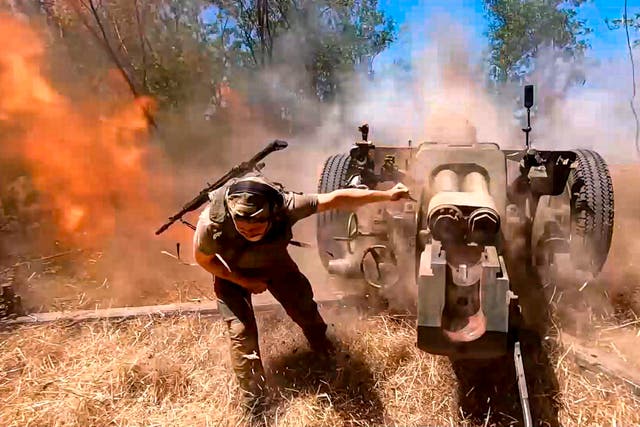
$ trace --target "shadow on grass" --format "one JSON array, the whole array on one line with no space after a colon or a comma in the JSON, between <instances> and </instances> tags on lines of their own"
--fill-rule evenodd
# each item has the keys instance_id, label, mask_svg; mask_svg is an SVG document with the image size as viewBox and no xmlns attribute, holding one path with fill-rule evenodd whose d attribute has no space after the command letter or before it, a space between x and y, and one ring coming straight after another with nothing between
<instances>
[{"instance_id":1,"label":"shadow on grass","mask_svg":"<svg viewBox=\"0 0 640 427\"><path fill-rule=\"evenodd\" d=\"M560 404L558 400L559 386L550 353L553 349L550 343L544 342L542 338L550 333L552 324L550 308L545 291L537 274L524 259L514 258L506 261L512 284L522 310L522 319L515 323L520 325L518 332L522 355L533 426L560 427L558 416ZM458 401L466 420L473 425L502 426L524 426L523 415L518 388L512 349L507 355L495 360L477 360L453 361L452 365L458 381Z\"/></svg>"},{"instance_id":2,"label":"shadow on grass","mask_svg":"<svg viewBox=\"0 0 640 427\"><path fill-rule=\"evenodd\" d=\"M348 424L359 425L379 425L384 424L384 406L375 389L375 379L370 369L364 361L343 351L330 358L324 358L315 353L305 350L300 350L276 358L270 365L268 374L275 389L275 399L274 406L297 397L308 395L322 396L318 400L325 408L332 407L337 414Z\"/></svg>"},{"instance_id":3,"label":"shadow on grass","mask_svg":"<svg viewBox=\"0 0 640 427\"><path fill-rule=\"evenodd\" d=\"M459 360L451 362L458 382L458 402L465 419L470 425L491 426L524 426L523 413L518 389L513 356L509 355L493 360ZM532 419L534 426L559 427L558 413L559 403L556 399L558 392L558 382L546 349L537 334L529 331L521 331L520 340Z\"/></svg>"}]
</instances>

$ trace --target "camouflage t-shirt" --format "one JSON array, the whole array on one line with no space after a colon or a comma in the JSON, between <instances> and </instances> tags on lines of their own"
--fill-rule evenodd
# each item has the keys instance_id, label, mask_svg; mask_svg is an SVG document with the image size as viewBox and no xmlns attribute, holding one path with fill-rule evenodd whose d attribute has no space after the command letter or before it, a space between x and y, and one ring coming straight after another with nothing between
<instances>
[{"instance_id":1,"label":"camouflage t-shirt","mask_svg":"<svg viewBox=\"0 0 640 427\"><path fill-rule=\"evenodd\" d=\"M318 194L297 194L288 192L284 194L283 221L278 224L274 224L261 241L255 242L249 242L238 233L232 223L228 220L221 224L212 221L210 217L211 202L200 214L194 235L194 246L200 251L208 255L216 254L224 259L231 269L248 275L259 274L266 269L274 267L284 267L293 263L288 253L287 249L290 239L290 228L298 221L316 213L318 204Z\"/></svg>"}]
</instances>

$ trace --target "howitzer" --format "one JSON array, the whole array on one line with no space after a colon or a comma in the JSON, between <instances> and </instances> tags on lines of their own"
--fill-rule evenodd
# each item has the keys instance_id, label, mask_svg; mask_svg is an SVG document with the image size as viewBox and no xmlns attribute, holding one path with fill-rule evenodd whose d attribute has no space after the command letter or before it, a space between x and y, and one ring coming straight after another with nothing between
<instances>
[{"instance_id":1,"label":"howitzer","mask_svg":"<svg viewBox=\"0 0 640 427\"><path fill-rule=\"evenodd\" d=\"M235 166L215 182L209 185L205 188L193 199L184 205L182 209L177 213L169 218L169 221L160 227L155 234L159 235L171 226L175 221L180 220L187 213L195 210L207 202L210 192L222 186L231 179L240 177L254 170L258 169L259 162L273 152L285 149L288 145L287 141L279 140L274 140L262 150L252 157L250 160Z\"/></svg>"},{"instance_id":2,"label":"howitzer","mask_svg":"<svg viewBox=\"0 0 640 427\"><path fill-rule=\"evenodd\" d=\"M328 193L343 188L362 187L383 189L402 179L419 200L388 204L375 210L321 212L318 216L317 239L319 257L331 275L362 279L388 300L407 295L418 295L413 302L416 313L416 344L420 350L462 361L469 359L494 359L500 367L506 354L512 353L523 412L523 426L532 425L523 359L527 343L521 349L520 334L528 327L538 328L538 319L547 313L539 303L546 295L541 291L550 283L569 286L585 283L598 275L608 257L614 226L614 198L612 181L606 162L597 152L583 149L561 151L533 149L530 142L530 109L534 104L534 88L526 85L523 98L526 111L525 143L523 149L501 149L497 143L478 142L473 128L467 129L462 139L449 137L446 141L425 141L416 145L375 145L368 142L369 126L361 126L362 139L350 150L332 155L325 161L318 183L319 192Z\"/></svg>"}]
</instances>

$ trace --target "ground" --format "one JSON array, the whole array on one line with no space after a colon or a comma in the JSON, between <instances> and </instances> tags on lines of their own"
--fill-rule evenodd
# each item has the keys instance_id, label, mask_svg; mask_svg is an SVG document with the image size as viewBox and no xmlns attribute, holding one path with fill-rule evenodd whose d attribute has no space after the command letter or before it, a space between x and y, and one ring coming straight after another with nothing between
<instances>
[{"instance_id":1,"label":"ground","mask_svg":"<svg viewBox=\"0 0 640 427\"><path fill-rule=\"evenodd\" d=\"M100 322L29 327L2 333L3 351L0 356L0 424L6 426L98 426L109 425L146 426L243 425L242 413L238 405L236 385L229 369L228 348L223 325L217 318L196 317L156 320L146 318L117 323ZM392 425L412 426L425 425L488 426L519 425L520 409L512 371L505 362L474 372L445 358L420 353L414 346L414 333L410 320L385 316L362 318L353 310L323 312L343 347L335 362L323 362L309 352L301 334L281 312L262 313L259 317L262 346L271 389L271 404L267 417L269 425L287 426ZM533 413L538 425L564 426L613 425L635 425L640 423L635 397L622 385L586 375L548 340L543 351L527 348L530 354L527 365Z\"/></svg>"},{"instance_id":2,"label":"ground","mask_svg":"<svg viewBox=\"0 0 640 427\"><path fill-rule=\"evenodd\" d=\"M132 320L26 326L0 331L0 425L7 426L143 426L246 425L238 404L236 384L229 368L228 347L223 323L216 317L189 316L180 318L140 318ZM520 425L521 413L514 372L508 359L486 364L453 362L446 358L422 353L415 348L414 318L359 310L355 307L322 310L342 348L334 361L322 361L309 351L300 332L282 312L277 310L258 314L260 338L271 389L271 403L265 418L269 425L285 426L394 425L410 426L429 425L484 426ZM640 425L639 399L627 384L587 371L576 365L568 347L559 345L559 332L568 330L592 346L603 348L630 365L636 364L640 322L637 318L637 271L634 263L636 247L631 230L637 229L639 204L631 183L638 179L638 170L615 167L616 227L611 255L602 277L581 290L543 289L550 308L549 326L540 337L532 334L523 337L527 378L535 426ZM49 310L127 304L151 304L213 298L207 279L187 266L173 266L184 281L137 281L135 287L125 288L122 280L105 280L99 274L105 257L101 252L65 254L57 258L22 260L20 265L10 264L4 272L4 280L14 280L29 309ZM313 276L319 298L339 294L339 286L327 284L312 256L300 249L294 250L305 271ZM576 301L581 294L592 306L588 309ZM156 260L172 260L158 251ZM313 234L302 231L306 240Z\"/></svg>"}]
</instances>

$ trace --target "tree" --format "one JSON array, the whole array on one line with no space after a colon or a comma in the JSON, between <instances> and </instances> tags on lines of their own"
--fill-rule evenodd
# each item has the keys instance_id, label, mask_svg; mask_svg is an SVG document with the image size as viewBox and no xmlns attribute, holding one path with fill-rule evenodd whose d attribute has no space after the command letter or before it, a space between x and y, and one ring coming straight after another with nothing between
<instances>
[{"instance_id":1,"label":"tree","mask_svg":"<svg viewBox=\"0 0 640 427\"><path fill-rule=\"evenodd\" d=\"M318 89L318 96L322 99L327 96L331 97L340 87L339 78L341 74L349 74L353 72L361 72L373 76L373 60L396 39L396 29L394 21L385 17L384 13L377 10L378 4L377 0L334 2L331 6L333 10L333 18L325 31L320 31L317 37L318 48L316 57L312 59L316 68Z\"/></svg>"},{"instance_id":2,"label":"tree","mask_svg":"<svg viewBox=\"0 0 640 427\"><path fill-rule=\"evenodd\" d=\"M336 100L343 91L344 81L356 73L373 76L373 60L396 38L395 23L378 10L378 0L51 0L44 3L44 13L66 51L64 56L81 78L94 79L99 87L103 80L94 78L106 69L115 69L134 97L149 95L157 101L161 115L164 111L202 104L203 117L225 122L224 107L231 93L235 99L246 98L251 106L282 116L292 117L303 101L309 100L327 103ZM37 4L41 0L24 0Z\"/></svg>"},{"instance_id":3,"label":"tree","mask_svg":"<svg viewBox=\"0 0 640 427\"><path fill-rule=\"evenodd\" d=\"M305 57L305 68L309 77L308 84L312 95L322 101L330 101L340 90L340 77L361 70L372 73L374 58L395 40L396 31L394 22L379 11L377 0L317 0L309 1L287 0L212 0L212 4L219 14L218 20L225 15L234 34L234 40L240 41L242 50L246 52L248 61L244 65L254 70L260 71L279 62L290 60L291 52ZM294 33L296 38L288 38L286 44L281 40ZM300 89L306 92L305 88L294 88L296 92Z\"/></svg>"},{"instance_id":4,"label":"tree","mask_svg":"<svg viewBox=\"0 0 640 427\"><path fill-rule=\"evenodd\" d=\"M95 59L96 68L117 67L134 96L149 95L156 99L162 108L176 108L188 101L198 99L206 103L211 99L214 104L218 101L217 85L224 79L233 56L232 51L239 46L229 36L229 32L223 22L207 25L202 21L201 12L207 4L199 0L66 0L54 2L46 12L55 19L60 29L61 36L69 47L72 59L82 66L93 62L86 57L92 44L101 47L102 61Z\"/></svg>"},{"instance_id":5,"label":"tree","mask_svg":"<svg viewBox=\"0 0 640 427\"><path fill-rule=\"evenodd\" d=\"M640 31L640 13L636 13L633 18L628 18L628 2L625 0L624 7L624 13L622 18L610 20L606 17L605 21L610 30L616 30L622 28L624 28L626 35L626 40L631 68L632 75L631 84L632 85L631 96L629 103L635 122L635 144L636 152L640 154L640 120L635 107L635 100L637 91L636 84L636 77L635 62L633 52L633 47L640 45L640 40L636 39L632 43L629 29L635 30L636 32Z\"/></svg>"},{"instance_id":6,"label":"tree","mask_svg":"<svg viewBox=\"0 0 640 427\"><path fill-rule=\"evenodd\" d=\"M542 49L547 48L567 57L581 57L589 46L585 37L591 32L585 21L577 18L577 8L586 0L484 0L485 9L489 23L488 35L490 42L490 54L491 78L499 82L511 80L520 80L532 70L536 60Z\"/></svg>"},{"instance_id":7,"label":"tree","mask_svg":"<svg viewBox=\"0 0 640 427\"><path fill-rule=\"evenodd\" d=\"M640 32L640 13L635 13L633 17L629 17L625 14L623 17L614 19L605 18L605 22L610 30L618 30L622 29L635 31L636 33ZM640 46L640 39L631 40L630 36L630 44L634 47Z\"/></svg>"}]
</instances>

